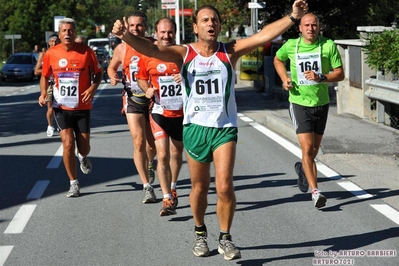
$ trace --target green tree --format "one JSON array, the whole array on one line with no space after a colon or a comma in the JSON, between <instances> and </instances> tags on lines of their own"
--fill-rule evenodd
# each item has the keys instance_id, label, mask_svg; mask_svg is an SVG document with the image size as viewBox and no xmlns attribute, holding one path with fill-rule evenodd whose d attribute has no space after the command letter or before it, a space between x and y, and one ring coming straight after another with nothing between
<instances>
[{"instance_id":1,"label":"green tree","mask_svg":"<svg viewBox=\"0 0 399 266\"><path fill-rule=\"evenodd\" d=\"M222 33L231 32L234 28L240 25L247 24L250 19L250 10L246 7L246 3L243 1L221 0L216 0L215 7L219 10L222 20Z\"/></svg>"},{"instance_id":2,"label":"green tree","mask_svg":"<svg viewBox=\"0 0 399 266\"><path fill-rule=\"evenodd\" d=\"M366 62L372 68L376 70L382 71L386 74L390 73L397 74L399 73L399 30L397 29L395 30L385 30L381 33L372 33L367 36L366 41L366 45L364 48L366 55L367 55Z\"/></svg>"},{"instance_id":3,"label":"green tree","mask_svg":"<svg viewBox=\"0 0 399 266\"><path fill-rule=\"evenodd\" d=\"M11 41L3 39L5 34L21 34L22 39L15 41L15 51L31 51L36 43L45 47L45 31L54 31L54 16L64 16L73 18L77 21L78 33L84 34L86 38L105 37L112 29L114 21L128 15L134 10L139 10L139 0L15 0L0 0L1 11L0 16L0 57L4 59L12 53ZM339 39L358 38L357 26L366 26L371 25L390 26L399 12L399 2L390 0L314 0L309 2L309 10L319 16L322 26L323 35L333 39ZM223 21L222 37L230 29L249 23L251 16L251 11L247 6L248 0L217 0L210 2L206 0L197 0L197 6L199 7L205 4L212 4L220 10ZM293 0L262 0L267 3L266 9L259 9L259 19L263 22L258 26L259 30L264 26L282 17L290 12ZM143 0L143 11L148 14L150 26L162 16L167 16L166 10L160 10L160 0ZM284 39L297 37L299 33L297 27L292 27L283 35ZM192 33L192 19L185 17L185 34ZM194 8L194 0L184 0L184 8ZM105 25L105 32L96 32L96 25Z\"/></svg>"}]
</instances>

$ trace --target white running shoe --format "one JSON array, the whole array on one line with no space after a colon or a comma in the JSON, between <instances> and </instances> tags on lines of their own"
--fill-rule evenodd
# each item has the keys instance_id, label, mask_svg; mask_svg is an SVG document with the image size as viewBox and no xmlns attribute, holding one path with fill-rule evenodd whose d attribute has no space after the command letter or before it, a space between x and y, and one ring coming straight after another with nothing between
<instances>
[{"instance_id":1,"label":"white running shoe","mask_svg":"<svg viewBox=\"0 0 399 266\"><path fill-rule=\"evenodd\" d=\"M155 195L153 187L146 187L148 188L144 188L145 194L142 200L143 203L155 203L156 201L156 195Z\"/></svg>"},{"instance_id":2,"label":"white running shoe","mask_svg":"<svg viewBox=\"0 0 399 266\"><path fill-rule=\"evenodd\" d=\"M92 165L90 160L87 156L83 158L80 162L80 167L81 171L85 174L90 174L92 170Z\"/></svg>"},{"instance_id":3,"label":"white running shoe","mask_svg":"<svg viewBox=\"0 0 399 266\"><path fill-rule=\"evenodd\" d=\"M46 135L47 133L47 137L52 137L54 134L54 129L55 131L54 127L50 126L47 127Z\"/></svg>"},{"instance_id":4,"label":"white running shoe","mask_svg":"<svg viewBox=\"0 0 399 266\"><path fill-rule=\"evenodd\" d=\"M319 190L316 190L312 191L312 199L316 208L321 208L325 206L326 204L327 199L326 198Z\"/></svg>"},{"instance_id":5,"label":"white running shoe","mask_svg":"<svg viewBox=\"0 0 399 266\"><path fill-rule=\"evenodd\" d=\"M70 185L70 188L66 195L68 198L73 197L79 197L80 195L80 187L79 183L75 183Z\"/></svg>"},{"instance_id":6,"label":"white running shoe","mask_svg":"<svg viewBox=\"0 0 399 266\"><path fill-rule=\"evenodd\" d=\"M200 257L205 257L209 256L210 252L207 242L207 232L205 231L201 232L196 232L195 235L195 239L193 248L193 252L195 256Z\"/></svg>"},{"instance_id":7,"label":"white running shoe","mask_svg":"<svg viewBox=\"0 0 399 266\"><path fill-rule=\"evenodd\" d=\"M223 235L223 238L220 240L219 241L218 251L219 253L224 255L224 259L226 260L230 260L237 259L241 258L241 253L239 249L237 248L232 240L230 235Z\"/></svg>"},{"instance_id":8,"label":"white running shoe","mask_svg":"<svg viewBox=\"0 0 399 266\"><path fill-rule=\"evenodd\" d=\"M75 150L75 154L78 159L80 163L80 167L81 171L85 174L90 174L92 170L92 164L88 156L83 157L80 153L78 153L77 147Z\"/></svg>"}]
</instances>

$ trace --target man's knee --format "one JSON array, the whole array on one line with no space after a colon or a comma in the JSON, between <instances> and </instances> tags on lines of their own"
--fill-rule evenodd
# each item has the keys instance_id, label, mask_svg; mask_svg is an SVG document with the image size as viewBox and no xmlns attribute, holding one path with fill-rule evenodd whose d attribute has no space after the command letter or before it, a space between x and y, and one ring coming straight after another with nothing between
<instances>
[{"instance_id":1,"label":"man's knee","mask_svg":"<svg viewBox=\"0 0 399 266\"><path fill-rule=\"evenodd\" d=\"M74 143L70 139L66 139L68 140L63 141L63 149L67 151L73 150Z\"/></svg>"},{"instance_id":2,"label":"man's knee","mask_svg":"<svg viewBox=\"0 0 399 266\"><path fill-rule=\"evenodd\" d=\"M209 190L209 185L207 183L203 182L192 182L192 192L197 195L207 195L207 194Z\"/></svg>"},{"instance_id":3,"label":"man's knee","mask_svg":"<svg viewBox=\"0 0 399 266\"><path fill-rule=\"evenodd\" d=\"M174 160L178 160L178 161L182 160L182 156L183 150L175 150L170 152L170 157L174 159Z\"/></svg>"},{"instance_id":4,"label":"man's knee","mask_svg":"<svg viewBox=\"0 0 399 266\"><path fill-rule=\"evenodd\" d=\"M170 159L166 153L161 152L158 150L157 149L157 154L158 164L169 165L169 159Z\"/></svg>"},{"instance_id":5,"label":"man's knee","mask_svg":"<svg viewBox=\"0 0 399 266\"><path fill-rule=\"evenodd\" d=\"M139 150L144 151L146 148L146 142L144 138L140 137L136 137L135 139L134 137L134 148L135 150Z\"/></svg>"},{"instance_id":6,"label":"man's knee","mask_svg":"<svg viewBox=\"0 0 399 266\"><path fill-rule=\"evenodd\" d=\"M223 183L218 185L216 189L217 189L217 193L220 199L221 198L229 198L234 195L234 187L232 183L233 182L223 182Z\"/></svg>"}]
</instances>

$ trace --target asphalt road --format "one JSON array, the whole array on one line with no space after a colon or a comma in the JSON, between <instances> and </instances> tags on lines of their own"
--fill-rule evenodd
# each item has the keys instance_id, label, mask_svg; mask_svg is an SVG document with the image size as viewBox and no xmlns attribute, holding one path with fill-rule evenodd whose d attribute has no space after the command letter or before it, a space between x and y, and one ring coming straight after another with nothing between
<instances>
[{"instance_id":1,"label":"asphalt road","mask_svg":"<svg viewBox=\"0 0 399 266\"><path fill-rule=\"evenodd\" d=\"M141 204L143 190L132 161L132 141L124 117L119 114L121 103L121 86L114 88L107 84L102 84L95 100L92 116L91 160L93 164L93 172L86 176L79 172L82 197L70 199L64 196L69 187L67 176L59 155L61 145L58 134L51 138L46 137L45 109L37 105L38 87L36 82L16 84L8 83L0 86L0 246L0 265L228 265L398 265L399 233L398 225L375 209L384 202L375 198L359 198L343 188L338 181L326 174L329 167L322 167L319 180L321 188L328 199L327 206L319 211L314 208L310 196L299 191L293 165L298 159L299 150L296 145L287 141L247 116L243 109L239 118L239 136L234 181L237 200L236 212L231 233L236 244L241 250L243 259L227 262L217 252L218 225L215 210L216 197L214 183L210 188L208 209L206 216L211 254L206 258L196 258L192 252L194 226L188 201L190 184L187 166L184 160L178 184L179 204L176 216L160 217L161 193L158 181L155 182L155 192L159 199L156 204Z\"/></svg>"}]
</instances>

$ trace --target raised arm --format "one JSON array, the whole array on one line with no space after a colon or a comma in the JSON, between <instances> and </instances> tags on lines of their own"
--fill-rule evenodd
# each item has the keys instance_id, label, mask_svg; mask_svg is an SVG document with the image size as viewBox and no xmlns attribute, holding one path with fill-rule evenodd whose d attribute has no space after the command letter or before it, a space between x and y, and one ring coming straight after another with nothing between
<instances>
[{"instance_id":1,"label":"raised arm","mask_svg":"<svg viewBox=\"0 0 399 266\"><path fill-rule=\"evenodd\" d=\"M112 32L113 34L125 42L139 52L147 56L152 57L168 62L174 62L177 66L181 66L187 49L185 46L176 45L172 46L158 46L154 44L148 39L133 35L128 30L126 17L123 18L123 23L118 19L114 24Z\"/></svg>"},{"instance_id":2,"label":"raised arm","mask_svg":"<svg viewBox=\"0 0 399 266\"><path fill-rule=\"evenodd\" d=\"M266 43L271 41L283 33L298 21L304 16L308 9L308 5L305 0L296 0L292 6L292 12L280 19L266 26L259 32L253 35L248 38L238 40L231 43L230 50L229 52L233 55L232 60L234 63L240 57L252 51L258 47L263 45Z\"/></svg>"}]
</instances>

